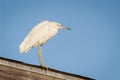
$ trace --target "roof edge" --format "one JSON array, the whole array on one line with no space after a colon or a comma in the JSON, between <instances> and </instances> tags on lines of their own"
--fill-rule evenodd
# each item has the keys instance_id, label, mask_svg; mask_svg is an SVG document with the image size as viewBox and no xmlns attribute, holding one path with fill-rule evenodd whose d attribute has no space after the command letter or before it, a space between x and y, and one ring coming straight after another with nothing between
<instances>
[{"instance_id":1,"label":"roof edge","mask_svg":"<svg viewBox=\"0 0 120 80\"><path fill-rule=\"evenodd\" d=\"M57 70L56 69L48 68L49 71L51 71L63 74L68 75L75 77L82 78L89 80L96 80L91 78L90 78L76 74L66 72ZM1 60L4 60L12 62L17 63L28 66L38 68L44 70L46 69L41 66L30 64L19 61L11 59L0 57Z\"/></svg>"}]
</instances>

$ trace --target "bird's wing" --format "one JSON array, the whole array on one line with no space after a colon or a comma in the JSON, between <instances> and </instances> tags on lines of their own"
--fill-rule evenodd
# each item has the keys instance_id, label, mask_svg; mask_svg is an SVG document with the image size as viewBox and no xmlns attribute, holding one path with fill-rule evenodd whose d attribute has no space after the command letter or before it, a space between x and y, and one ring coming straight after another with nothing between
<instances>
[{"instance_id":1,"label":"bird's wing","mask_svg":"<svg viewBox=\"0 0 120 80\"><path fill-rule=\"evenodd\" d=\"M37 31L39 29L45 26L50 22L48 21L44 20L46 21L44 21L40 23L34 27L32 29L28 35L30 35Z\"/></svg>"},{"instance_id":2,"label":"bird's wing","mask_svg":"<svg viewBox=\"0 0 120 80\"><path fill-rule=\"evenodd\" d=\"M41 38L44 36L46 35L44 34L43 36L43 32L44 33L48 32L47 29L46 29L49 22L48 21L44 21L34 27L25 38L21 44L20 44L19 48L21 53L24 52L26 52L30 49L35 46L37 46L37 43L36 42ZM43 39L41 39L41 40L42 40Z\"/></svg>"}]
</instances>

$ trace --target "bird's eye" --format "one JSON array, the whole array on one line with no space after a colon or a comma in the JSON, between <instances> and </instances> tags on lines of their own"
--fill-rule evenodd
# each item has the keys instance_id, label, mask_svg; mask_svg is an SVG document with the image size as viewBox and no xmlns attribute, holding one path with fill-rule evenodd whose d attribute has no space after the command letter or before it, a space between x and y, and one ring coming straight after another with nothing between
<instances>
[{"instance_id":1,"label":"bird's eye","mask_svg":"<svg viewBox=\"0 0 120 80\"><path fill-rule=\"evenodd\" d=\"M57 26L60 26L60 24L57 24Z\"/></svg>"}]
</instances>

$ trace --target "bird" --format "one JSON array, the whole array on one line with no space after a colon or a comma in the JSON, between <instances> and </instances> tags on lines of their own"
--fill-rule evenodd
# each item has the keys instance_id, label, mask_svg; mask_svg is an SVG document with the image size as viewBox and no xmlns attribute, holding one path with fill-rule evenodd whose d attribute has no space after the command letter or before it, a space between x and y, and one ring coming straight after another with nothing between
<instances>
[{"instance_id":1,"label":"bird","mask_svg":"<svg viewBox=\"0 0 120 80\"><path fill-rule=\"evenodd\" d=\"M32 29L24 39L19 46L20 53L27 53L30 49L34 47L38 47L38 57L40 61L40 66L45 67L45 65L42 58L42 53L41 48L43 45L44 44L54 36L57 34L58 30L63 29L68 30L72 30L70 28L62 26L60 23L56 22L54 22L45 20L41 22L32 28Z\"/></svg>"}]
</instances>

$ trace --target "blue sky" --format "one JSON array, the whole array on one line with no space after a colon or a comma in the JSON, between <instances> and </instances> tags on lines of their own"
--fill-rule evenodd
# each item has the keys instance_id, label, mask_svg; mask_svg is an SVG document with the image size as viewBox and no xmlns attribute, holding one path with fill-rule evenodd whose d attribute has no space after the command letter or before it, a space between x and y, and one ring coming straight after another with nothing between
<instances>
[{"instance_id":1,"label":"blue sky","mask_svg":"<svg viewBox=\"0 0 120 80\"><path fill-rule=\"evenodd\" d=\"M120 24L120 1L118 0L0 0L0 45L1 43L0 50L0 56L3 57L12 59L20 61L31 64L39 65L39 60L37 54L37 48L34 48L30 50L27 54L20 54L19 49L19 45L33 26L44 20L55 21L60 23L65 26L69 27L73 30L70 31L62 30L59 31L57 35L50 40L42 47L43 58L46 65L47 66L51 68L59 70L77 74L90 77L99 80L116 80L120 79Z\"/></svg>"}]
</instances>

